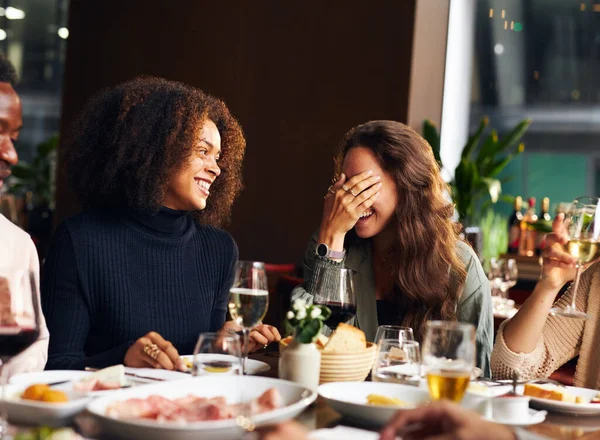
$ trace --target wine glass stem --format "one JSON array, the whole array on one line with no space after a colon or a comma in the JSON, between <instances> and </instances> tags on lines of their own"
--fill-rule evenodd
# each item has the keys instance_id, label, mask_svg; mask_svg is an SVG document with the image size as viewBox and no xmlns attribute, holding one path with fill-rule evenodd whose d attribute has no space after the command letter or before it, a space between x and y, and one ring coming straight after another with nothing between
<instances>
[{"instance_id":1,"label":"wine glass stem","mask_svg":"<svg viewBox=\"0 0 600 440\"><path fill-rule=\"evenodd\" d=\"M246 361L248 356L249 350L249 331L251 330L245 327L242 330L242 338L243 336L242 345L242 374L245 375L246 373Z\"/></svg>"},{"instance_id":2,"label":"wine glass stem","mask_svg":"<svg viewBox=\"0 0 600 440\"><path fill-rule=\"evenodd\" d=\"M0 398L3 402L7 399L5 397L6 389L6 380L5 361L4 359L0 359ZM3 406L0 410L0 440L8 438L8 429L7 414L6 410Z\"/></svg>"},{"instance_id":3,"label":"wine glass stem","mask_svg":"<svg viewBox=\"0 0 600 440\"><path fill-rule=\"evenodd\" d=\"M576 273L574 281L572 287L572 295L571 304L570 308L573 310L576 310L576 296L578 288L581 272L581 265L577 263L576 268Z\"/></svg>"}]
</instances>

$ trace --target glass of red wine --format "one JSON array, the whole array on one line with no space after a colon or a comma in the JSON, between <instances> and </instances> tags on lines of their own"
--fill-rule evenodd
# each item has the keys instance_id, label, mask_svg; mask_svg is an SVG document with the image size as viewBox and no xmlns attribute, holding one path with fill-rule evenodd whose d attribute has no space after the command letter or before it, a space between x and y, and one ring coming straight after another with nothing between
<instances>
[{"instance_id":1,"label":"glass of red wine","mask_svg":"<svg viewBox=\"0 0 600 440\"><path fill-rule=\"evenodd\" d=\"M28 270L11 268L0 268L0 396L0 400L5 401L5 386L8 378L4 371L4 366L14 357L19 354L35 342L39 335L39 318L40 310L37 289L38 284L34 273ZM3 409L0 413L0 439L7 437L6 413Z\"/></svg>"},{"instance_id":2,"label":"glass of red wine","mask_svg":"<svg viewBox=\"0 0 600 440\"><path fill-rule=\"evenodd\" d=\"M354 290L353 277L354 271L350 269L333 267L327 267L320 270L317 276L314 293L314 304L323 305L331 309L331 317L326 321L326 325L333 329L337 328L338 324L347 322L355 316L356 312L356 303Z\"/></svg>"}]
</instances>

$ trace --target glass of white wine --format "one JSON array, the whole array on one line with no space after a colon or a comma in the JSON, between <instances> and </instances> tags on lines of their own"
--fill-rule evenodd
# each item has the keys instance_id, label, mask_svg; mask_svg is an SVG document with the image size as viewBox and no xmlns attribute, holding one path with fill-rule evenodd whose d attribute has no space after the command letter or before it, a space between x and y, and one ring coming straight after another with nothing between
<instances>
[{"instance_id":1,"label":"glass of white wine","mask_svg":"<svg viewBox=\"0 0 600 440\"><path fill-rule=\"evenodd\" d=\"M446 399L457 403L461 402L470 380L475 363L476 352L475 333L475 327L471 324L460 323L455 321L429 321L423 345L422 357L427 379L429 393L432 400Z\"/></svg>"},{"instance_id":2,"label":"glass of white wine","mask_svg":"<svg viewBox=\"0 0 600 440\"><path fill-rule=\"evenodd\" d=\"M268 293L267 276L263 262L247 261L238 261L236 267L235 277L233 285L230 290L230 294L228 307L232 318L236 323L242 327L242 372L246 374L245 364L249 348L249 332L260 323L266 314L268 307L268 301L269 297Z\"/></svg>"},{"instance_id":3,"label":"glass of white wine","mask_svg":"<svg viewBox=\"0 0 600 440\"><path fill-rule=\"evenodd\" d=\"M565 251L576 258L576 273L574 281L571 287L572 295L571 304L564 308L554 307L550 309L550 314L555 315L579 319L590 319L590 316L584 312L577 309L576 304L576 296L581 273L583 266L600 258L600 216L598 212L600 208L598 197L578 197L573 202L568 213L565 217L564 225L570 238L569 242L564 246Z\"/></svg>"}]
</instances>

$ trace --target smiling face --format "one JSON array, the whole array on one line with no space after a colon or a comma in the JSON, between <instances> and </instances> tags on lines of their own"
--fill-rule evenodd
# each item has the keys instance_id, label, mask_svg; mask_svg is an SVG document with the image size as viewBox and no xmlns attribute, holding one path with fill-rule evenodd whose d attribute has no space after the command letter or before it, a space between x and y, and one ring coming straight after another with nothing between
<instances>
[{"instance_id":1,"label":"smiling face","mask_svg":"<svg viewBox=\"0 0 600 440\"><path fill-rule=\"evenodd\" d=\"M4 82L0 82L0 188L4 186L4 181L10 174L10 167L17 164L18 158L14 145L14 143L18 138L22 123L22 109L20 100L10 83Z\"/></svg>"},{"instance_id":2,"label":"smiling face","mask_svg":"<svg viewBox=\"0 0 600 440\"><path fill-rule=\"evenodd\" d=\"M349 178L369 169L373 170L373 175L380 175L382 185L379 198L375 202L363 215L354 228L357 235L361 238L370 238L376 236L386 228L391 222L394 217L396 208L398 201L398 193L397 186L393 178L383 170L372 150L359 146L350 149L344 158L342 166L342 172Z\"/></svg>"},{"instance_id":3,"label":"smiling face","mask_svg":"<svg viewBox=\"0 0 600 440\"><path fill-rule=\"evenodd\" d=\"M180 211L203 210L206 206L208 197L210 193L210 187L221 172L217 163L221 152L221 136L214 122L207 119L203 124L198 142L187 163L169 180L163 204L165 207Z\"/></svg>"}]
</instances>

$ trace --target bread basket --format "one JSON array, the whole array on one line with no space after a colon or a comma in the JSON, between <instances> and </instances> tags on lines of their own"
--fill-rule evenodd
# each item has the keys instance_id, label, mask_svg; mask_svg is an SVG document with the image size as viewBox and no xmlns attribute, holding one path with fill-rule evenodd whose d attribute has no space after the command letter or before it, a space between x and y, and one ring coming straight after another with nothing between
<instances>
[{"instance_id":1,"label":"bread basket","mask_svg":"<svg viewBox=\"0 0 600 440\"><path fill-rule=\"evenodd\" d=\"M375 358L377 345L367 341L366 348L362 351L347 353L325 353L321 351L321 358L319 383L354 381L364 381L370 372ZM281 340L279 344L280 351L285 349L292 339L291 336Z\"/></svg>"}]
</instances>

